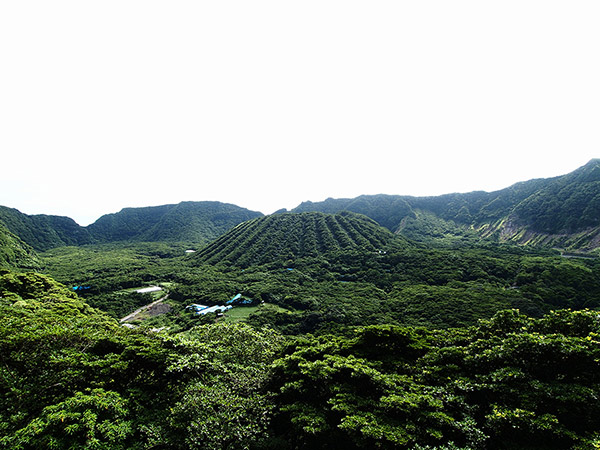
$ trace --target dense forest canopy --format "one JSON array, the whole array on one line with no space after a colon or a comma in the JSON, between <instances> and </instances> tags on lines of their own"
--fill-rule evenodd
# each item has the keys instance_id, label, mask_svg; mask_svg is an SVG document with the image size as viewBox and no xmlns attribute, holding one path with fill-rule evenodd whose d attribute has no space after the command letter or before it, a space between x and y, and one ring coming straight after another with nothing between
<instances>
[{"instance_id":1,"label":"dense forest canopy","mask_svg":"<svg viewBox=\"0 0 600 450\"><path fill-rule=\"evenodd\" d=\"M413 450L600 449L600 262L594 249L600 161L595 160L572 174L547 180L531 180L494 193L453 194L428 198L370 196L302 205L295 211L266 216L219 202L186 202L176 205L127 209L82 228L70 219L53 216L28 216L7 207L0 211L0 448L13 449L409 449Z\"/></svg>"},{"instance_id":2,"label":"dense forest canopy","mask_svg":"<svg viewBox=\"0 0 600 450\"><path fill-rule=\"evenodd\" d=\"M475 326L443 330L393 325L367 325L343 332L291 339L273 330L220 321L195 325L180 333L151 333L125 328L105 314L86 305L73 292L42 275L4 272L0 279L0 307L4 319L0 331L2 390L0 414L0 447L14 449L45 448L211 448L307 448L455 448L586 449L600 445L597 393L600 386L600 320L597 312L561 310L535 320L512 310L501 312Z\"/></svg>"}]
</instances>

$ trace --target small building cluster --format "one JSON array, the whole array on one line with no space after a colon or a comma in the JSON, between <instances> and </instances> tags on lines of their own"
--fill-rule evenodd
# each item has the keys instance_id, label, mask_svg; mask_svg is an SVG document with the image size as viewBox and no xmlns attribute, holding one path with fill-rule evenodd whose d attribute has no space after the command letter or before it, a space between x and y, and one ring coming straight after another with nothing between
<instances>
[{"instance_id":1,"label":"small building cluster","mask_svg":"<svg viewBox=\"0 0 600 450\"><path fill-rule=\"evenodd\" d=\"M234 305L250 305L253 301L249 299L243 299L241 294L237 294L223 305L209 306L197 304L192 304L187 306L186 309L194 311L198 315L203 315L215 312L222 313L228 310L233 308Z\"/></svg>"},{"instance_id":2,"label":"small building cluster","mask_svg":"<svg viewBox=\"0 0 600 450\"><path fill-rule=\"evenodd\" d=\"M230 305L234 304L239 305L248 305L252 303L252 300L248 299L242 299L242 295L238 293L238 294L233 297L233 298L226 302L226 305Z\"/></svg>"},{"instance_id":3,"label":"small building cluster","mask_svg":"<svg viewBox=\"0 0 600 450\"><path fill-rule=\"evenodd\" d=\"M74 286L71 288L75 291L80 291L87 290L91 288L90 286Z\"/></svg>"},{"instance_id":4,"label":"small building cluster","mask_svg":"<svg viewBox=\"0 0 600 450\"><path fill-rule=\"evenodd\" d=\"M195 311L195 313L199 315L203 315L215 312L223 312L232 308L232 305L224 306L211 306L211 307L203 305L197 304L191 304L185 308Z\"/></svg>"}]
</instances>

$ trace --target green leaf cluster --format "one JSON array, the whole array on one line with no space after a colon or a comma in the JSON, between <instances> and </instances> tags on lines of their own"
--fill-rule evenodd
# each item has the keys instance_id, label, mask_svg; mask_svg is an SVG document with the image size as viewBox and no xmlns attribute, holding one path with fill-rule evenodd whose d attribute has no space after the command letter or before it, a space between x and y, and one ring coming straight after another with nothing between
<instances>
[{"instance_id":1,"label":"green leaf cluster","mask_svg":"<svg viewBox=\"0 0 600 450\"><path fill-rule=\"evenodd\" d=\"M397 449L454 447L474 449L497 448L544 449L592 448L600 422L599 405L596 400L600 390L600 321L596 312L561 310L540 319L533 319L508 310L472 328L433 332L424 329L387 326L375 326L357 329L353 337L326 336L300 340L286 350L284 357L276 361L271 389L278 393L276 399L280 413L276 416L274 432L286 437L290 448L392 448Z\"/></svg>"}]
</instances>

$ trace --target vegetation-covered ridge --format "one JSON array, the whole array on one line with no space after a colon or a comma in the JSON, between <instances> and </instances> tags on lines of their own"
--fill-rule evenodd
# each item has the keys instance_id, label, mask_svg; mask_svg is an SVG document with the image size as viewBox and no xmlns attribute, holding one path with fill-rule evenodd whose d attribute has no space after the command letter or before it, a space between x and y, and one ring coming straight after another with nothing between
<instances>
[{"instance_id":1,"label":"vegetation-covered ridge","mask_svg":"<svg viewBox=\"0 0 600 450\"><path fill-rule=\"evenodd\" d=\"M438 240L451 237L460 238L471 236L505 242L590 250L600 246L600 159L593 159L584 166L571 173L558 177L525 181L495 192L477 192L448 194L434 197L417 197L390 195L366 195L351 199L328 199L322 202L305 202L295 208L293 212L314 211L332 213L347 210L367 215L390 230L418 240Z\"/></svg>"},{"instance_id":2,"label":"vegetation-covered ridge","mask_svg":"<svg viewBox=\"0 0 600 450\"><path fill-rule=\"evenodd\" d=\"M350 199L328 199L322 202L304 202L291 212L320 212L334 214L343 211L350 211L367 216L391 231L418 241L438 241L451 242L481 239L549 247L559 247L571 250L592 250L600 246L600 159L594 159L582 167L568 174L552 178L524 181L494 192L455 193L429 197L417 197L397 195L365 195ZM183 202L178 204L124 209L118 213L105 215L87 227L81 227L68 217L40 215L28 216L8 207L0 207L0 220L8 230L39 252L59 246L126 241L143 242L185 241L204 244L218 237L239 223L262 216L262 214L233 205L217 202Z\"/></svg>"},{"instance_id":3,"label":"vegetation-covered ridge","mask_svg":"<svg viewBox=\"0 0 600 450\"><path fill-rule=\"evenodd\" d=\"M204 202L182 202L178 204L138 208L126 208L117 213L104 215L91 225L82 227L68 217L40 215L26 215L13 208L0 207L0 222L12 233L38 251L44 251L55 247L128 241L143 242L141 241L164 242L183 241L204 244L218 237L239 223L262 216L262 213L252 211L230 204L206 201Z\"/></svg>"},{"instance_id":4,"label":"vegetation-covered ridge","mask_svg":"<svg viewBox=\"0 0 600 450\"><path fill-rule=\"evenodd\" d=\"M371 219L354 213L346 212L334 214L314 213L287 213L277 214L253 220L239 225L203 249L194 256L199 263L227 263L242 267L265 264L275 261L293 261L299 258L316 257L338 250L348 251L358 249L365 251L382 251L395 239L394 235Z\"/></svg>"},{"instance_id":5,"label":"vegetation-covered ridge","mask_svg":"<svg viewBox=\"0 0 600 450\"><path fill-rule=\"evenodd\" d=\"M0 206L0 224L2 224L13 234L32 247L37 251L42 251L59 246L74 245L83 245L92 243L93 239L85 228L80 226L74 221L67 217L47 215L27 215L22 213L16 209Z\"/></svg>"},{"instance_id":6,"label":"vegetation-covered ridge","mask_svg":"<svg viewBox=\"0 0 600 450\"><path fill-rule=\"evenodd\" d=\"M103 242L126 241L146 241L151 242L174 241L183 241L199 243L205 243L210 242L236 225L243 222L262 216L262 213L251 211L232 204L206 201L202 202L182 202L178 204L153 207L137 208L126 208L115 214L104 215L88 227L90 232L95 239Z\"/></svg>"}]
</instances>

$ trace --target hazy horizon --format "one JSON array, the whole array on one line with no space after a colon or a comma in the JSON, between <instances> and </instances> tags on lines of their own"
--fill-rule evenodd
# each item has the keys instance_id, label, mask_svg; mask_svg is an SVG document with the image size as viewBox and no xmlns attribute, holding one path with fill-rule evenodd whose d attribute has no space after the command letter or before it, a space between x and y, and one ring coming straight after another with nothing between
<instances>
[{"instance_id":1,"label":"hazy horizon","mask_svg":"<svg viewBox=\"0 0 600 450\"><path fill-rule=\"evenodd\" d=\"M542 1L510 1L494 4L472 0L368 3L324 0L292 4L273 0L169 3L141 1L88 3L71 0L0 3L0 56L4 64L0 76L0 144L3 172L0 181L0 204L31 214L45 213L67 216L84 225L123 208L207 200L231 203L266 214L304 202L378 194L425 196L479 190L494 191L528 179L559 176L582 166L600 152L600 60L595 57L600 36L600 4L589 0L570 4Z\"/></svg>"},{"instance_id":2,"label":"hazy horizon","mask_svg":"<svg viewBox=\"0 0 600 450\"><path fill-rule=\"evenodd\" d=\"M317 203L332 198L336 199L353 198L363 195L392 195L420 197L429 195L416 195L396 193L391 193L379 192L381 193L364 194L360 194L350 197L337 197L327 196L316 199L307 199L287 207L285 206L266 211L262 211L250 208L243 205L231 202L227 202L217 199L210 199L182 200L175 202L146 204L134 205L136 206L126 205L121 207L117 210L104 212L91 220L83 222L78 221L76 217L72 217L64 214L51 214L45 211L31 213L10 205L0 205L14 208L25 214L32 215L41 214L56 215L69 217L76 221L81 226L87 226L95 221L104 215L117 213L123 209L130 208L137 208L161 206L172 204L176 204L184 202L218 202L231 204L267 215L271 214L282 209L290 210L298 206L304 202L310 202ZM478 191L492 192L495 190L500 190L512 186L513 184L491 190L475 189L462 192L463 193ZM565 175L569 172L559 174L547 177L538 177L517 181L514 183L523 182L538 178L550 178L557 176ZM456 193L455 190L432 195L440 195ZM572 170L583 166L592 160L598 158L591 158L590 160Z\"/></svg>"}]
</instances>

